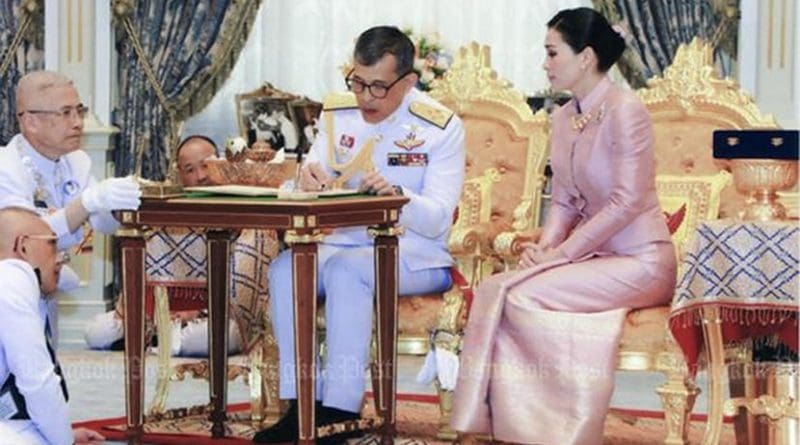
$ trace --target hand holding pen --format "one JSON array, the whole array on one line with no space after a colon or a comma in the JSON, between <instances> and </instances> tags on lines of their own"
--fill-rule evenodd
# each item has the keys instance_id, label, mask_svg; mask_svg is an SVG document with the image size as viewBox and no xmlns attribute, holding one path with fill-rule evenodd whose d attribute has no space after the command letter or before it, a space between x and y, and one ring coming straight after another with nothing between
<instances>
[{"instance_id":1,"label":"hand holding pen","mask_svg":"<svg viewBox=\"0 0 800 445\"><path fill-rule=\"evenodd\" d=\"M298 183L301 190L306 191L321 191L330 188L331 178L318 162L313 162L300 168L299 173L299 178Z\"/></svg>"}]
</instances>

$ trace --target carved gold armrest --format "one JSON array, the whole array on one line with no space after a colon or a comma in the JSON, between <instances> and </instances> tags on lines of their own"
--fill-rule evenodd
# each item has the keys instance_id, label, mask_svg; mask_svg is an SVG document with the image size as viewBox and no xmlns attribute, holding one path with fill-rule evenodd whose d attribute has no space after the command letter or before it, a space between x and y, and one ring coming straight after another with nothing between
<instances>
[{"instance_id":1,"label":"carved gold armrest","mask_svg":"<svg viewBox=\"0 0 800 445\"><path fill-rule=\"evenodd\" d=\"M453 256L473 255L478 253L481 240L481 232L480 227L472 226L470 227L453 227L448 242L448 248Z\"/></svg>"},{"instance_id":2,"label":"carved gold armrest","mask_svg":"<svg viewBox=\"0 0 800 445\"><path fill-rule=\"evenodd\" d=\"M492 249L495 254L507 261L517 258L521 253L522 247L522 243L529 242L538 242L542 231L540 227L529 231L511 231L499 233L494 239L492 245Z\"/></svg>"}]
</instances>

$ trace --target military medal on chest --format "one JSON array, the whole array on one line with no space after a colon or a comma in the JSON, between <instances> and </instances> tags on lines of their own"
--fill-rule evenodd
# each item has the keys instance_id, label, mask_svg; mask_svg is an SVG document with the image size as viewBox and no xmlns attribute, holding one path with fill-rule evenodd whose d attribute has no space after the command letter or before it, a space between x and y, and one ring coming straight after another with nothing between
<instances>
[{"instance_id":1,"label":"military medal on chest","mask_svg":"<svg viewBox=\"0 0 800 445\"><path fill-rule=\"evenodd\" d=\"M401 126L406 132L406 136L404 139L396 140L394 141L394 145L409 151L413 150L421 146L425 143L425 140L418 137L421 127L414 124L409 124Z\"/></svg>"}]
</instances>

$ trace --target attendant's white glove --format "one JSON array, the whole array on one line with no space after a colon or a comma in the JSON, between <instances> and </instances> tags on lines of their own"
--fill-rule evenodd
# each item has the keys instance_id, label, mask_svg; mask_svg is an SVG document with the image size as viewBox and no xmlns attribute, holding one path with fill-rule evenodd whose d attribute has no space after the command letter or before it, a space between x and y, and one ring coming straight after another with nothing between
<instances>
[{"instance_id":1,"label":"attendant's white glove","mask_svg":"<svg viewBox=\"0 0 800 445\"><path fill-rule=\"evenodd\" d=\"M431 384L436 377L435 349L432 345L425 358L424 364L418 373L416 379L417 382L421 384Z\"/></svg>"},{"instance_id":2,"label":"attendant's white glove","mask_svg":"<svg viewBox=\"0 0 800 445\"><path fill-rule=\"evenodd\" d=\"M113 210L133 210L138 209L140 202L141 192L137 183L130 177L122 178L108 178L85 189L81 196L81 202L84 208L90 213L105 212L109 212Z\"/></svg>"},{"instance_id":3,"label":"attendant's white glove","mask_svg":"<svg viewBox=\"0 0 800 445\"><path fill-rule=\"evenodd\" d=\"M435 346L431 348L426 356L424 365L417 375L417 383L430 384L437 376L442 390L454 390L456 385L459 367L459 360L457 355L450 351L444 348L436 348Z\"/></svg>"},{"instance_id":4,"label":"attendant's white glove","mask_svg":"<svg viewBox=\"0 0 800 445\"><path fill-rule=\"evenodd\" d=\"M63 292L68 292L78 288L80 285L80 278L74 270L67 265L62 265L60 272L57 286L57 290Z\"/></svg>"},{"instance_id":5,"label":"attendant's white glove","mask_svg":"<svg viewBox=\"0 0 800 445\"><path fill-rule=\"evenodd\" d=\"M436 366L439 380L442 390L454 390L456 386L457 378L459 370L459 357L451 351L444 348L436 348Z\"/></svg>"}]
</instances>

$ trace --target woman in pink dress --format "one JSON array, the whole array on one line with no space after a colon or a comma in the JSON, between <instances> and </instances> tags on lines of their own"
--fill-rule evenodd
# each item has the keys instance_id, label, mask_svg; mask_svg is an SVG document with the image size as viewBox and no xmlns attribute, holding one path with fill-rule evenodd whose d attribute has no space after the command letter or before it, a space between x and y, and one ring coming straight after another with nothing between
<instances>
[{"instance_id":1,"label":"woman in pink dress","mask_svg":"<svg viewBox=\"0 0 800 445\"><path fill-rule=\"evenodd\" d=\"M547 55L543 66L554 89L571 91L574 98L552 114L551 161L554 176L552 204L539 241L526 245L517 270L496 275L484 280L478 288L466 329L451 423L457 431L490 434L505 442L563 445L602 443L604 421L612 392L618 343L627 310L662 304L671 300L676 281L676 260L668 229L656 195L652 128L648 112L633 92L615 86L605 74L625 50L625 39L599 13L586 7L561 11L549 21L545 42Z\"/></svg>"}]
</instances>

